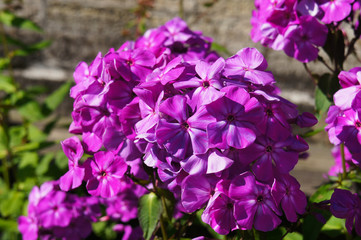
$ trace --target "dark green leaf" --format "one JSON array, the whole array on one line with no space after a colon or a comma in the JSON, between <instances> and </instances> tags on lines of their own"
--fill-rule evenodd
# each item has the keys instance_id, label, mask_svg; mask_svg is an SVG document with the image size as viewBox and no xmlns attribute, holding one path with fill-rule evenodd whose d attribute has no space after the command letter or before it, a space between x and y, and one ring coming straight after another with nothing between
<instances>
[{"instance_id":1,"label":"dark green leaf","mask_svg":"<svg viewBox=\"0 0 361 240\"><path fill-rule=\"evenodd\" d=\"M65 83L59 88L46 98L44 105L45 110L43 111L49 112L49 113L55 110L63 101L65 96L67 96L72 85L72 83L73 82L69 81Z\"/></svg>"},{"instance_id":2,"label":"dark green leaf","mask_svg":"<svg viewBox=\"0 0 361 240\"><path fill-rule=\"evenodd\" d=\"M15 233L19 232L18 231L18 226L16 221L14 220L9 220L1 219L0 217L0 230L1 230L0 232L6 232L4 231Z\"/></svg>"},{"instance_id":3,"label":"dark green leaf","mask_svg":"<svg viewBox=\"0 0 361 240\"><path fill-rule=\"evenodd\" d=\"M322 228L323 224L324 223L319 222L313 215L308 215L308 216L304 218L304 221L302 226L303 232L303 239L312 240L317 240ZM329 218L330 216L329 214L327 217ZM326 216L323 214L324 217ZM321 214L320 212L319 214Z\"/></svg>"},{"instance_id":4,"label":"dark green leaf","mask_svg":"<svg viewBox=\"0 0 361 240\"><path fill-rule=\"evenodd\" d=\"M24 47L20 49L15 50L13 53L14 56L27 56L35 52L43 49L51 45L51 41L46 40L35 44Z\"/></svg>"},{"instance_id":5,"label":"dark green leaf","mask_svg":"<svg viewBox=\"0 0 361 240\"><path fill-rule=\"evenodd\" d=\"M325 113L327 112L329 107L331 106L331 102L330 102L325 94L317 87L316 86L315 99L316 114L318 119Z\"/></svg>"},{"instance_id":6,"label":"dark green leaf","mask_svg":"<svg viewBox=\"0 0 361 240\"><path fill-rule=\"evenodd\" d=\"M150 239L151 238L160 219L161 214L162 212L162 208L161 201L156 194L152 193L150 193L141 197L139 202L138 215L140 225L143 231L143 235L146 240Z\"/></svg>"},{"instance_id":7,"label":"dark green leaf","mask_svg":"<svg viewBox=\"0 0 361 240\"><path fill-rule=\"evenodd\" d=\"M4 128L1 124L0 127L0 150L5 150L6 152L7 148L8 142L8 137Z\"/></svg>"},{"instance_id":8,"label":"dark green leaf","mask_svg":"<svg viewBox=\"0 0 361 240\"><path fill-rule=\"evenodd\" d=\"M30 20L15 16L14 14L8 11L1 11L0 14L0 22L8 26L24 29L32 30L38 32L42 32L42 29L35 23Z\"/></svg>"},{"instance_id":9,"label":"dark green leaf","mask_svg":"<svg viewBox=\"0 0 361 240\"><path fill-rule=\"evenodd\" d=\"M16 86L15 86L12 78L8 76L2 75L0 75L0 91L3 91L7 93L12 93L16 91Z\"/></svg>"}]
</instances>

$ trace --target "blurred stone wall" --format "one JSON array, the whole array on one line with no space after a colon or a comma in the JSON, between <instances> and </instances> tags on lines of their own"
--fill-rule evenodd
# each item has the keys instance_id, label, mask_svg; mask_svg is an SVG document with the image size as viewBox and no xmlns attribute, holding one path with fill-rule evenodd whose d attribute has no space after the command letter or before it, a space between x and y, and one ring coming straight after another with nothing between
<instances>
[{"instance_id":1,"label":"blurred stone wall","mask_svg":"<svg viewBox=\"0 0 361 240\"><path fill-rule=\"evenodd\" d=\"M22 33L24 38L31 42L43 38L53 40L51 47L40 53L25 59L17 65L21 68L17 75L26 79L49 81L63 81L70 78L76 65L81 61L91 62L99 51L104 53L111 47L117 48L125 41L132 38L123 34L130 22L136 18L132 11L137 7L137 0L23 0L23 9L17 13L31 19L43 27L45 33L43 35L28 33ZM213 38L215 42L224 46L232 53L236 53L240 49L244 47L257 47L265 56L269 64L269 68L274 74L279 85L283 91L284 96L295 103L305 105L313 105L313 84L303 68L302 64L288 57L282 52L277 52L263 47L258 43L253 43L249 35L251 28L250 20L253 7L253 0L219 0L211 7L204 6L213 0L183 0L184 12L184 18L192 30L198 30ZM157 27L179 14L179 0L155 0L154 8L150 10L150 17L146 24L148 28ZM324 71L323 67L319 66L319 71Z\"/></svg>"}]
</instances>

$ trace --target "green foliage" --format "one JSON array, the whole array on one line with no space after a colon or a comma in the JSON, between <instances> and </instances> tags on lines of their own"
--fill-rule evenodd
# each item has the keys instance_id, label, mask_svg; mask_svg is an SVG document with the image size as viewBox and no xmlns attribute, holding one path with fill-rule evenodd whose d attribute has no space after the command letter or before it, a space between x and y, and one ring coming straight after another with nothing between
<instances>
[{"instance_id":1,"label":"green foliage","mask_svg":"<svg viewBox=\"0 0 361 240\"><path fill-rule=\"evenodd\" d=\"M155 230L159 221L163 210L162 207L161 199L154 193L150 193L145 195L140 198L138 212L139 222L141 227L143 231L143 235L146 240L150 239L154 233Z\"/></svg>"},{"instance_id":2,"label":"green foliage","mask_svg":"<svg viewBox=\"0 0 361 240\"><path fill-rule=\"evenodd\" d=\"M52 116L70 90L71 82L67 82L50 94L44 86L33 86L25 89L20 86L12 74L12 61L15 56L22 57L41 50L49 46L51 42L46 40L30 44L25 43L10 36L5 30L16 27L19 31L28 30L42 33L42 29L36 24L30 20L18 17L12 12L2 10L0 14L0 35L3 53L0 57L0 177L0 239L20 239L17 227L17 218L21 215L27 214L27 199L30 191L35 185L39 185L45 181L56 179L63 171L67 162L65 155L45 149L55 144L47 139L55 125L57 118ZM20 116L20 120L14 121L9 116L10 111ZM45 101L39 101L39 95L45 96Z\"/></svg>"},{"instance_id":3,"label":"green foliage","mask_svg":"<svg viewBox=\"0 0 361 240\"><path fill-rule=\"evenodd\" d=\"M5 25L12 27L16 27L17 28L30 30L38 32L42 32L42 29L35 23L28 19L23 19L25 18L18 17L14 14L9 11L1 11L0 14L0 22Z\"/></svg>"}]
</instances>

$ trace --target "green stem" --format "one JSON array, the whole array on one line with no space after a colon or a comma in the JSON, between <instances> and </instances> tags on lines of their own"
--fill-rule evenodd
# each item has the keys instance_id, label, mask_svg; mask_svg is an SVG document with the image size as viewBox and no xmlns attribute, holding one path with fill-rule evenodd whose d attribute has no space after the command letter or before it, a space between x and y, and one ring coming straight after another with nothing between
<instances>
[{"instance_id":1,"label":"green stem","mask_svg":"<svg viewBox=\"0 0 361 240\"><path fill-rule=\"evenodd\" d=\"M183 0L179 0L179 17L183 19L184 19L184 7Z\"/></svg>"},{"instance_id":2,"label":"green stem","mask_svg":"<svg viewBox=\"0 0 361 240\"><path fill-rule=\"evenodd\" d=\"M343 142L340 146L340 150L342 161L342 170L343 168L342 178L343 180L346 179L347 175L346 166L345 153L344 148L344 144Z\"/></svg>"},{"instance_id":3,"label":"green stem","mask_svg":"<svg viewBox=\"0 0 361 240\"><path fill-rule=\"evenodd\" d=\"M3 176L6 184L9 189L10 187L10 181L9 172L8 159L8 155L4 158L2 158L2 164Z\"/></svg>"},{"instance_id":4,"label":"green stem","mask_svg":"<svg viewBox=\"0 0 361 240\"><path fill-rule=\"evenodd\" d=\"M160 223L161 229L163 240L168 240L168 239L164 223L164 219L162 215L160 218Z\"/></svg>"}]
</instances>

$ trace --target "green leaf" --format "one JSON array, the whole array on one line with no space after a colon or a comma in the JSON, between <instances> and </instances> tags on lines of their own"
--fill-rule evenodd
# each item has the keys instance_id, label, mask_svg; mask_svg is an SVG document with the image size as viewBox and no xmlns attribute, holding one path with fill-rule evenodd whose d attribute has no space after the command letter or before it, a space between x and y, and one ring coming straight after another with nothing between
<instances>
[{"instance_id":1,"label":"green leaf","mask_svg":"<svg viewBox=\"0 0 361 240\"><path fill-rule=\"evenodd\" d=\"M333 216L331 216L329 220L327 222L322 228L321 231L330 237L334 238L342 234L347 232L346 228L345 227L345 219L340 219Z\"/></svg>"},{"instance_id":2,"label":"green leaf","mask_svg":"<svg viewBox=\"0 0 361 240\"><path fill-rule=\"evenodd\" d=\"M8 138L5 130L3 126L1 124L0 126L0 150L2 150L6 151L7 149L8 142Z\"/></svg>"},{"instance_id":3,"label":"green leaf","mask_svg":"<svg viewBox=\"0 0 361 240\"><path fill-rule=\"evenodd\" d=\"M317 240L322 228L323 224L324 223L319 222L313 215L308 215L308 216L304 218L304 221L302 226L303 232L303 239L312 240ZM321 215L325 216L324 214ZM327 216L330 217L330 216L331 215ZM320 212L319 214L321 214Z\"/></svg>"},{"instance_id":4,"label":"green leaf","mask_svg":"<svg viewBox=\"0 0 361 240\"><path fill-rule=\"evenodd\" d=\"M65 170L68 166L68 159L64 153L63 151L59 151L56 153L55 162L58 168Z\"/></svg>"},{"instance_id":5,"label":"green leaf","mask_svg":"<svg viewBox=\"0 0 361 240\"><path fill-rule=\"evenodd\" d=\"M3 91L7 93L12 93L16 91L16 87L12 78L8 76L2 75L0 75L0 91Z\"/></svg>"},{"instance_id":6,"label":"green leaf","mask_svg":"<svg viewBox=\"0 0 361 240\"><path fill-rule=\"evenodd\" d=\"M0 22L8 26L15 27L17 28L30 30L38 32L42 32L42 29L35 23L30 20L19 17L8 11L1 11L0 14Z\"/></svg>"},{"instance_id":7,"label":"green leaf","mask_svg":"<svg viewBox=\"0 0 361 240\"><path fill-rule=\"evenodd\" d=\"M12 150L12 151L14 154L26 151L39 150L43 149L53 145L55 143L53 142L31 142L29 143L13 147Z\"/></svg>"},{"instance_id":8,"label":"green leaf","mask_svg":"<svg viewBox=\"0 0 361 240\"><path fill-rule=\"evenodd\" d=\"M0 232L6 232L4 231L16 233L18 232L18 226L16 221L12 220L8 220L2 219L0 217L0 230L1 230Z\"/></svg>"},{"instance_id":9,"label":"green leaf","mask_svg":"<svg viewBox=\"0 0 361 240\"><path fill-rule=\"evenodd\" d=\"M0 206L0 211L3 217L8 217L12 216L13 217L17 217L22 213L22 209L25 199L25 193L13 190L8 193L8 194L5 199L2 200Z\"/></svg>"},{"instance_id":10,"label":"green leaf","mask_svg":"<svg viewBox=\"0 0 361 240\"><path fill-rule=\"evenodd\" d=\"M35 52L43 49L51 45L52 42L48 40L46 40L35 44L27 46L24 46L23 48L15 50L13 53L14 56L27 56Z\"/></svg>"},{"instance_id":11,"label":"green leaf","mask_svg":"<svg viewBox=\"0 0 361 240\"><path fill-rule=\"evenodd\" d=\"M155 193L150 193L141 197L139 202L138 215L140 225L143 231L143 235L146 240L150 239L151 238L160 219L161 214L162 212L162 208L161 201Z\"/></svg>"},{"instance_id":12,"label":"green leaf","mask_svg":"<svg viewBox=\"0 0 361 240\"><path fill-rule=\"evenodd\" d=\"M28 129L28 137L30 141L38 142L45 141L47 139L47 135L43 133L40 129L35 126L31 124L29 124Z\"/></svg>"},{"instance_id":13,"label":"green leaf","mask_svg":"<svg viewBox=\"0 0 361 240\"><path fill-rule=\"evenodd\" d=\"M17 109L22 116L32 122L38 121L44 118L45 117L43 114L39 103L33 100L30 100L20 105Z\"/></svg>"},{"instance_id":14,"label":"green leaf","mask_svg":"<svg viewBox=\"0 0 361 240\"><path fill-rule=\"evenodd\" d=\"M224 46L214 42L212 42L211 46L211 50L219 52L223 52L225 54L229 56L233 54Z\"/></svg>"},{"instance_id":15,"label":"green leaf","mask_svg":"<svg viewBox=\"0 0 361 240\"><path fill-rule=\"evenodd\" d=\"M8 57L4 57L6 58L0 58L0 70L2 70L6 68L7 68L11 61L12 60Z\"/></svg>"},{"instance_id":16,"label":"green leaf","mask_svg":"<svg viewBox=\"0 0 361 240\"><path fill-rule=\"evenodd\" d=\"M13 126L9 128L10 146L11 147L17 146L18 145L22 145L23 143L23 139L26 135L26 130L24 126L22 125L18 126Z\"/></svg>"},{"instance_id":17,"label":"green leaf","mask_svg":"<svg viewBox=\"0 0 361 240\"><path fill-rule=\"evenodd\" d=\"M329 107L331 106L331 102L330 102L325 94L321 91L319 87L316 87L315 94L315 100L316 114L318 119L325 113L327 112Z\"/></svg>"},{"instance_id":18,"label":"green leaf","mask_svg":"<svg viewBox=\"0 0 361 240\"><path fill-rule=\"evenodd\" d=\"M312 203L324 201L326 200L330 200L331 197L334 191L334 189L333 184L329 183L330 184L325 184L319 187L315 193L310 197L309 201Z\"/></svg>"},{"instance_id":19,"label":"green leaf","mask_svg":"<svg viewBox=\"0 0 361 240\"><path fill-rule=\"evenodd\" d=\"M63 101L65 96L67 96L72 85L72 81L68 81L61 86L50 95L47 97L44 104L45 110L48 113L50 113L56 109Z\"/></svg>"},{"instance_id":20,"label":"green leaf","mask_svg":"<svg viewBox=\"0 0 361 240\"><path fill-rule=\"evenodd\" d=\"M39 164L36 169L36 173L39 177L39 175L43 175L48 171L49 167L49 166L55 155L55 154L51 152L46 154L41 158L41 159Z\"/></svg>"},{"instance_id":21,"label":"green leaf","mask_svg":"<svg viewBox=\"0 0 361 240\"><path fill-rule=\"evenodd\" d=\"M38 154L35 152L25 152L21 154L21 159L19 164L19 168L21 169L26 167L29 166L36 168L35 167L37 166L39 158L38 159Z\"/></svg>"}]
</instances>

